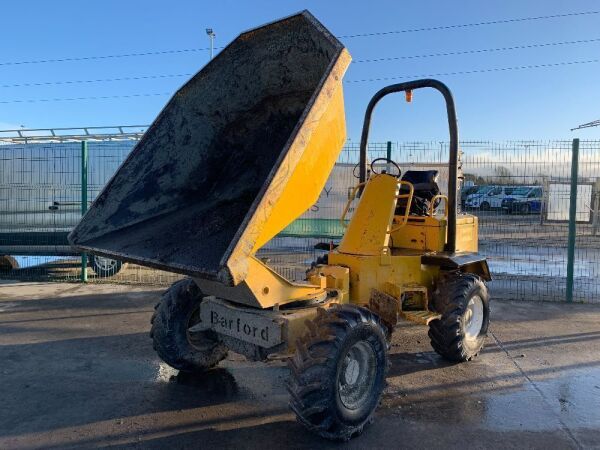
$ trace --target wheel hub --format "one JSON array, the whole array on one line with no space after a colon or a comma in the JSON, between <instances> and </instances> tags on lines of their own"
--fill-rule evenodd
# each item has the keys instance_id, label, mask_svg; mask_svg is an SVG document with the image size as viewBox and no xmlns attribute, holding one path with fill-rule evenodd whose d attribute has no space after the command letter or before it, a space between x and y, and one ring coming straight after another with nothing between
<instances>
[{"instance_id":1,"label":"wheel hub","mask_svg":"<svg viewBox=\"0 0 600 450\"><path fill-rule=\"evenodd\" d=\"M357 409L364 405L371 397L371 391L375 382L376 362L376 357L371 345L364 341L360 341L353 345L348 351L344 357L338 378L338 391L341 402L348 409Z\"/></svg>"},{"instance_id":2,"label":"wheel hub","mask_svg":"<svg viewBox=\"0 0 600 450\"><path fill-rule=\"evenodd\" d=\"M117 261L113 259L97 256L95 256L95 262L97 266L101 269L105 271L109 271L115 268Z\"/></svg>"},{"instance_id":3,"label":"wheel hub","mask_svg":"<svg viewBox=\"0 0 600 450\"><path fill-rule=\"evenodd\" d=\"M189 330L200 322L200 310L199 306L190 313L187 321L186 332L187 339L189 344L197 350L205 350L207 345L205 339L203 339L203 332L194 332Z\"/></svg>"},{"instance_id":4,"label":"wheel hub","mask_svg":"<svg viewBox=\"0 0 600 450\"><path fill-rule=\"evenodd\" d=\"M360 370L359 363L356 359L351 359L347 356L348 361L346 363L346 369L344 374L345 376L345 381L347 385L354 385L358 379L359 374Z\"/></svg>"},{"instance_id":5,"label":"wheel hub","mask_svg":"<svg viewBox=\"0 0 600 450\"><path fill-rule=\"evenodd\" d=\"M469 300L464 316L464 324L465 336L467 340L474 340L479 336L483 323L483 318L484 312L482 299L476 295Z\"/></svg>"}]
</instances>

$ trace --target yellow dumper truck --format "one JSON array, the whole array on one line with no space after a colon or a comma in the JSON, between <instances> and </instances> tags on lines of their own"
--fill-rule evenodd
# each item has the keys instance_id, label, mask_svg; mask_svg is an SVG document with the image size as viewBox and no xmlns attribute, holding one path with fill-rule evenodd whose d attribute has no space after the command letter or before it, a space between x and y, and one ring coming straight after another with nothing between
<instances>
[{"instance_id":1,"label":"yellow dumper truck","mask_svg":"<svg viewBox=\"0 0 600 450\"><path fill-rule=\"evenodd\" d=\"M307 272L306 281L289 281L256 256L258 250L316 202L346 140L342 79L351 59L343 45L308 12L303 12L240 34L173 96L68 238L70 243L83 251L188 275L168 289L154 311L151 334L156 352L166 363L182 371L206 370L218 364L230 350L254 360L288 357L290 406L299 419L309 429L328 439L350 439L371 422L385 383L390 338L400 317L428 325L432 347L443 357L456 362L473 359L482 348L489 321L489 297L484 281L491 279L486 261L477 254L477 217L457 212L458 133L453 99L447 87L437 80L420 80L389 86L377 92L367 107L360 148L359 181L347 202L357 204L349 218L348 207L340 219L346 229L343 239ZM435 171L408 171L403 174L394 160L368 166L367 147L372 112L380 99L389 94L416 90L429 87L442 93L446 103L450 138L448 195L440 194Z\"/></svg>"}]
</instances>

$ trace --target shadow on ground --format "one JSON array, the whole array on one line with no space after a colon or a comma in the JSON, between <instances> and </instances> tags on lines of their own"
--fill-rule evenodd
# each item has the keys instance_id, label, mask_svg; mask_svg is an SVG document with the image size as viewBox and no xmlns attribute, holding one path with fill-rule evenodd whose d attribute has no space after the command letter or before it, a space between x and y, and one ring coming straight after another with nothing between
<instances>
[{"instance_id":1,"label":"shadow on ground","mask_svg":"<svg viewBox=\"0 0 600 450\"><path fill-rule=\"evenodd\" d=\"M157 359L148 336L149 321L160 290L134 291L122 287L88 286L72 290L67 286L48 285L49 296L39 292L32 298L17 286L11 286L0 299L1 372L0 448L52 448L104 446L143 448L202 448L223 447L258 448L284 445L288 448L341 447L310 435L288 411L284 382L288 372L282 363L251 363L233 354L218 368L196 376L176 372ZM349 448L373 448L395 446L461 448L485 446L489 448L532 447L575 448L600 444L600 308L572 305L541 310L539 304L498 303L494 309L492 333L481 357L467 364L449 364L431 350L424 327L402 323L394 334L388 383L375 423L361 437L350 442ZM37 283L28 289L40 289Z\"/></svg>"}]
</instances>

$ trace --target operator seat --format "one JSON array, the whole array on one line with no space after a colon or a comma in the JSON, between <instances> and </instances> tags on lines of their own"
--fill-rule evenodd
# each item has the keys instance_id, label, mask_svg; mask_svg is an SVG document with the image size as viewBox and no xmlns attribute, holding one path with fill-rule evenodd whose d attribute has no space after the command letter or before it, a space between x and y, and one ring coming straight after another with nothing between
<instances>
[{"instance_id":1,"label":"operator seat","mask_svg":"<svg viewBox=\"0 0 600 450\"><path fill-rule=\"evenodd\" d=\"M410 182L414 188L413 198L410 208L409 214L415 216L425 216L429 215L429 210L431 202L434 196L438 195L440 191L439 187L436 181L438 174L438 170L407 170L401 178L402 181ZM405 215L408 198L400 198L397 202L395 215ZM400 194L409 194L408 186L402 185L400 189ZM437 199L436 204L440 201Z\"/></svg>"}]
</instances>

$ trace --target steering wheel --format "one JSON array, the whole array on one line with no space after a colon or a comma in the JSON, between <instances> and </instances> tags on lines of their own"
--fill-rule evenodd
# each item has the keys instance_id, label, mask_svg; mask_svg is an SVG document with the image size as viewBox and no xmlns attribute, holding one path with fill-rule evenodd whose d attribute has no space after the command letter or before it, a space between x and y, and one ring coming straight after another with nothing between
<instances>
[{"instance_id":1,"label":"steering wheel","mask_svg":"<svg viewBox=\"0 0 600 450\"><path fill-rule=\"evenodd\" d=\"M370 165L372 173L377 174L386 173L382 170L381 172L377 172L374 167L375 163L379 161L384 161L393 165L397 170L397 174L392 175L399 179L401 175L401 170L397 163L391 159L385 158L381 157L383 158L377 158L371 162L371 165Z\"/></svg>"},{"instance_id":2,"label":"steering wheel","mask_svg":"<svg viewBox=\"0 0 600 450\"><path fill-rule=\"evenodd\" d=\"M360 167L360 163L357 163L354 167L352 173L353 177L358 179L360 178L359 174L357 174L356 170Z\"/></svg>"}]
</instances>

